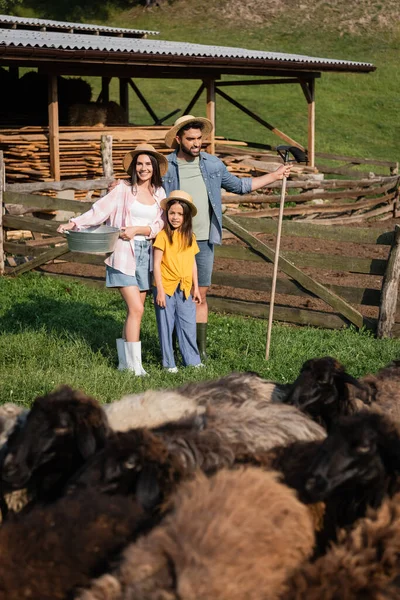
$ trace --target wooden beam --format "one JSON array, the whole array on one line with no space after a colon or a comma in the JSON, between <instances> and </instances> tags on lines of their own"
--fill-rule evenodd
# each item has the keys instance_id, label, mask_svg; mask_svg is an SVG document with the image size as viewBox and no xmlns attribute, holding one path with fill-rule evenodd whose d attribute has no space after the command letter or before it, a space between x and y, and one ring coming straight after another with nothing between
<instances>
[{"instance_id":1,"label":"wooden beam","mask_svg":"<svg viewBox=\"0 0 400 600\"><path fill-rule=\"evenodd\" d=\"M108 184L113 180L102 178L103 179L83 180L66 180L58 182L44 182L22 183L6 184L5 188L7 192L17 192L28 193L38 191L48 191L52 190L59 191L70 189L84 191L107 188Z\"/></svg>"},{"instance_id":2,"label":"wooden beam","mask_svg":"<svg viewBox=\"0 0 400 600\"><path fill-rule=\"evenodd\" d=\"M203 81L195 94L183 112L183 115L190 114L190 112L198 100L200 96L205 88L205 85Z\"/></svg>"},{"instance_id":3,"label":"wooden beam","mask_svg":"<svg viewBox=\"0 0 400 600\"><path fill-rule=\"evenodd\" d=\"M120 105L124 111L127 119L129 122L129 105L128 82L129 80L125 78L119 78L119 101Z\"/></svg>"},{"instance_id":4,"label":"wooden beam","mask_svg":"<svg viewBox=\"0 0 400 600\"><path fill-rule=\"evenodd\" d=\"M3 218L4 209L3 198L3 193L5 182L5 167L3 155L3 151L0 151L0 276L4 274L4 241Z\"/></svg>"},{"instance_id":5,"label":"wooden beam","mask_svg":"<svg viewBox=\"0 0 400 600\"><path fill-rule=\"evenodd\" d=\"M207 98L206 115L213 125L213 129L210 135L210 142L207 149L210 154L215 154L215 139L216 117L215 94L215 79L209 79L204 82L206 87L207 93Z\"/></svg>"},{"instance_id":6,"label":"wooden beam","mask_svg":"<svg viewBox=\"0 0 400 600\"><path fill-rule=\"evenodd\" d=\"M67 253L68 251L68 244L63 244L65 245L55 247L50 249L43 252L37 257L28 262L21 265L13 269L10 274L16 276L33 269L44 264L49 261L59 257Z\"/></svg>"},{"instance_id":7,"label":"wooden beam","mask_svg":"<svg viewBox=\"0 0 400 600\"><path fill-rule=\"evenodd\" d=\"M308 87L310 92L310 101L308 104L308 166L315 167L315 80L311 79L308 83Z\"/></svg>"},{"instance_id":8,"label":"wooden beam","mask_svg":"<svg viewBox=\"0 0 400 600\"><path fill-rule=\"evenodd\" d=\"M394 325L398 300L398 292L400 276L400 228L397 224L395 227L395 234L393 244L391 248L386 270L383 281L377 331L377 337L382 338L391 337L393 325Z\"/></svg>"},{"instance_id":9,"label":"wooden beam","mask_svg":"<svg viewBox=\"0 0 400 600\"><path fill-rule=\"evenodd\" d=\"M158 117L140 90L132 79L129 79L128 82L132 89L136 94L139 99L147 111L153 119L155 124L159 121Z\"/></svg>"},{"instance_id":10,"label":"wooden beam","mask_svg":"<svg viewBox=\"0 0 400 600\"><path fill-rule=\"evenodd\" d=\"M60 160L59 137L59 119L58 96L57 75L49 75L48 82L48 105L49 127L50 159L50 169L52 178L56 181L60 181Z\"/></svg>"},{"instance_id":11,"label":"wooden beam","mask_svg":"<svg viewBox=\"0 0 400 600\"><path fill-rule=\"evenodd\" d=\"M319 298L323 300L352 323L359 328L363 327L364 321L362 314L341 298L321 284L307 275L299 269L291 262L280 256L280 269L295 280L307 290L313 293ZM249 244L257 252L269 260L273 261L275 256L274 250L259 240L229 217L223 216L223 226L242 240Z\"/></svg>"},{"instance_id":12,"label":"wooden beam","mask_svg":"<svg viewBox=\"0 0 400 600\"><path fill-rule=\"evenodd\" d=\"M224 81L216 81L216 87L246 86L253 85L291 84L298 84L299 81L298 78L289 78L285 79L262 79L246 80Z\"/></svg>"},{"instance_id":13,"label":"wooden beam","mask_svg":"<svg viewBox=\"0 0 400 600\"><path fill-rule=\"evenodd\" d=\"M222 97L249 116L271 131L276 135L291 145L295 146L299 148L304 151L305 149L303 146L266 121L250 110L245 107L240 103L232 98L227 94L220 89L216 88L216 93Z\"/></svg>"}]
</instances>

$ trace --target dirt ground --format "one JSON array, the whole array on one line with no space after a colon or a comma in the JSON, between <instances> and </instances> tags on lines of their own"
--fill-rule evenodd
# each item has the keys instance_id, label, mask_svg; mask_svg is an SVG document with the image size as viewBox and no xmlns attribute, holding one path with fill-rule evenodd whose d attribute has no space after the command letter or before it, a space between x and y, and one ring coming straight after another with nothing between
<instances>
[{"instance_id":1,"label":"dirt ground","mask_svg":"<svg viewBox=\"0 0 400 600\"><path fill-rule=\"evenodd\" d=\"M349 243L343 244L306 238L282 237L281 242L281 250L288 250L301 253L317 253L333 256L386 259L389 252L389 247L369 244L362 245ZM378 276L350 273L342 273L331 270L319 270L303 267L303 271L321 283L326 283L356 287L366 287L379 290L382 285L382 277ZM225 259L219 258L215 260L214 272L222 271L234 274L260 277L264 276L272 276L273 263ZM58 263L45 265L41 270L47 272L77 276L102 281L105 276L105 267L88 265L76 263ZM209 292L215 296L233 299L267 303L270 298L269 293L214 285ZM276 306L288 306L328 312L333 312L331 308L322 301L311 297L305 297L277 294L275 301ZM392 219L382 222L378 222L371 224L362 224L363 227L375 227L384 228L388 231L393 230L395 225L400 223L400 219ZM357 306L363 316L376 318L378 314L378 308L369 306ZM259 235L258 238L270 246L275 248L275 235ZM246 245L235 238L223 240L225 245ZM282 273L278 273L278 277L287 277Z\"/></svg>"}]
</instances>

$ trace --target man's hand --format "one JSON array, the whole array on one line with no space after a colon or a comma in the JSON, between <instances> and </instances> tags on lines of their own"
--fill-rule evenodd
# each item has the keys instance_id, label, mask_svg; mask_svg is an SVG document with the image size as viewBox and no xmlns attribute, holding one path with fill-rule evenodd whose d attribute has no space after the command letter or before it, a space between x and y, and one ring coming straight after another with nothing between
<instances>
[{"instance_id":1,"label":"man's hand","mask_svg":"<svg viewBox=\"0 0 400 600\"><path fill-rule=\"evenodd\" d=\"M285 164L281 166L274 172L275 177L276 175L276 180L284 179L282 178L285 177L289 177L291 170L291 164Z\"/></svg>"},{"instance_id":2,"label":"man's hand","mask_svg":"<svg viewBox=\"0 0 400 600\"><path fill-rule=\"evenodd\" d=\"M113 180L108 186L107 190L109 194L118 184L119 186L120 181L121 180Z\"/></svg>"}]
</instances>

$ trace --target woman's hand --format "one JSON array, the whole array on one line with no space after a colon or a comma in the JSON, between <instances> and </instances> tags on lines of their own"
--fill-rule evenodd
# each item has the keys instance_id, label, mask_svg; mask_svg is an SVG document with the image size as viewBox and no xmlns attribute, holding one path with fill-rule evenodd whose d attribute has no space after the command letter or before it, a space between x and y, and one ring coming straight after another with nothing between
<instances>
[{"instance_id":1,"label":"woman's hand","mask_svg":"<svg viewBox=\"0 0 400 600\"><path fill-rule=\"evenodd\" d=\"M65 223L60 225L57 229L58 234L59 233L63 233L66 231L74 229L76 227L75 223L71 222L67 223Z\"/></svg>"},{"instance_id":2,"label":"woman's hand","mask_svg":"<svg viewBox=\"0 0 400 600\"><path fill-rule=\"evenodd\" d=\"M164 289L161 289L157 288L157 293L156 302L159 307L164 308L166 307L166 299Z\"/></svg>"},{"instance_id":3,"label":"woman's hand","mask_svg":"<svg viewBox=\"0 0 400 600\"><path fill-rule=\"evenodd\" d=\"M275 177L276 175L276 180L284 179L282 178L284 177L289 177L291 170L291 165L289 164L285 164L281 166L274 172Z\"/></svg>"},{"instance_id":4,"label":"woman's hand","mask_svg":"<svg viewBox=\"0 0 400 600\"><path fill-rule=\"evenodd\" d=\"M137 227L122 227L119 236L122 240L127 241L129 241L133 239L137 233Z\"/></svg>"},{"instance_id":5,"label":"woman's hand","mask_svg":"<svg viewBox=\"0 0 400 600\"><path fill-rule=\"evenodd\" d=\"M193 301L197 304L201 304L202 300L201 301L201 296L198 288L194 288L192 293L192 297Z\"/></svg>"}]
</instances>

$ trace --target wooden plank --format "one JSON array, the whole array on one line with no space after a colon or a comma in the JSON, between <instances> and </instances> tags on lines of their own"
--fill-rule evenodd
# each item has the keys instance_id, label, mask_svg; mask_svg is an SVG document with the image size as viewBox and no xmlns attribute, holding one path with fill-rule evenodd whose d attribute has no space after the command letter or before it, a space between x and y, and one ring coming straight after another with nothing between
<instances>
[{"instance_id":1,"label":"wooden plank","mask_svg":"<svg viewBox=\"0 0 400 600\"><path fill-rule=\"evenodd\" d=\"M0 276L4 274L5 265L4 258L4 246L3 248L4 240L3 219L4 207L3 194L5 182L5 169L3 153L0 149Z\"/></svg>"},{"instance_id":2,"label":"wooden plank","mask_svg":"<svg viewBox=\"0 0 400 600\"><path fill-rule=\"evenodd\" d=\"M315 167L315 80L311 79L308 83L308 87L310 94L310 100L308 103L308 166Z\"/></svg>"},{"instance_id":3,"label":"wooden plank","mask_svg":"<svg viewBox=\"0 0 400 600\"><path fill-rule=\"evenodd\" d=\"M43 182L21 183L12 183L14 184L7 183L5 187L6 192L17 192L28 193L38 191L60 191L68 189L72 189L78 191L86 191L106 188L113 179L103 178L98 179L86 180L75 180L71 179L57 182Z\"/></svg>"},{"instance_id":4,"label":"wooden plank","mask_svg":"<svg viewBox=\"0 0 400 600\"><path fill-rule=\"evenodd\" d=\"M343 242L351 242L361 244L391 245L394 238L394 231L389 231L383 228L368 228L340 227L328 228L323 225L319 225L311 223L303 223L291 221L284 221L282 227L282 234L291 237L305 237L324 240ZM267 233L271 234L276 232L276 221L268 219L262 219L256 220L245 217L235 215L232 219L244 228L252 232Z\"/></svg>"},{"instance_id":5,"label":"wooden plank","mask_svg":"<svg viewBox=\"0 0 400 600\"><path fill-rule=\"evenodd\" d=\"M398 292L400 276L400 228L397 224L395 227L395 235L382 285L382 294L378 320L377 333L377 338L382 338L391 337L393 325L394 325L398 298Z\"/></svg>"},{"instance_id":6,"label":"wooden plank","mask_svg":"<svg viewBox=\"0 0 400 600\"><path fill-rule=\"evenodd\" d=\"M323 158L331 160L338 160L347 162L351 162L355 164L370 164L382 166L386 166L390 167L396 165L395 161L385 161L381 160L369 159L358 157L350 157L348 156L331 154L318 152L316 155L319 158Z\"/></svg>"},{"instance_id":7,"label":"wooden plank","mask_svg":"<svg viewBox=\"0 0 400 600\"><path fill-rule=\"evenodd\" d=\"M286 79L264 79L244 80L224 81L220 81L216 82L216 87L246 86L253 85L289 84L298 84L299 82L298 78L288 78Z\"/></svg>"},{"instance_id":8,"label":"wooden plank","mask_svg":"<svg viewBox=\"0 0 400 600\"><path fill-rule=\"evenodd\" d=\"M270 292L272 279L270 276L259 276L236 274L223 271L214 271L212 277L212 284L217 285L249 290ZM380 306L380 290L369 288L360 288L328 284L325 284L327 288L334 292L353 304L357 304L369 306ZM305 290L297 283L290 279L277 278L276 293L301 297L316 297L315 295Z\"/></svg>"},{"instance_id":9,"label":"wooden plank","mask_svg":"<svg viewBox=\"0 0 400 600\"><path fill-rule=\"evenodd\" d=\"M58 198L35 194L29 194L17 192L4 192L4 200L6 204L12 204L30 207L37 209L52 210L62 210L74 212L80 214L90 209L93 203L89 202L85 202L77 200L72 200L64 198Z\"/></svg>"},{"instance_id":10,"label":"wooden plank","mask_svg":"<svg viewBox=\"0 0 400 600\"><path fill-rule=\"evenodd\" d=\"M389 177L381 176L370 179L364 179L366 178L347 180L340 179L320 180L291 180L287 181L287 188L300 188L306 190L318 188L346 189L349 188L364 188L367 190L377 185L388 185L393 184L394 188L399 180L399 176L391 176ZM280 189L282 185L281 181L278 181L265 186L270 189ZM241 198L241 196L223 194L222 198ZM237 153L237 149L235 149L235 154Z\"/></svg>"},{"instance_id":11,"label":"wooden plank","mask_svg":"<svg viewBox=\"0 0 400 600\"><path fill-rule=\"evenodd\" d=\"M52 248L43 252L38 256L27 263L21 265L17 267L12 270L11 275L16 276L33 269L47 262L63 255L68 252L68 247L66 243L65 245Z\"/></svg>"},{"instance_id":12,"label":"wooden plank","mask_svg":"<svg viewBox=\"0 0 400 600\"><path fill-rule=\"evenodd\" d=\"M55 235L57 232L58 223L50 221L46 221L35 217L4 215L4 226L8 227L12 229L17 229L28 230L33 232L44 233L51 235Z\"/></svg>"},{"instance_id":13,"label":"wooden plank","mask_svg":"<svg viewBox=\"0 0 400 600\"><path fill-rule=\"evenodd\" d=\"M49 129L50 159L51 171L51 175L55 181L59 181L61 172L60 171L59 126L58 90L57 83L57 75L48 75L48 107Z\"/></svg>"},{"instance_id":14,"label":"wooden plank","mask_svg":"<svg viewBox=\"0 0 400 600\"><path fill-rule=\"evenodd\" d=\"M384 275L387 261L378 259L366 259L328 255L319 255L303 254L285 251L281 254L289 260L294 260L300 267L308 267L332 271L357 273L361 274L380 275ZM216 246L215 253L217 258L221 258L260 262L264 262L264 259L251 250L245 247L235 246Z\"/></svg>"},{"instance_id":15,"label":"wooden plank","mask_svg":"<svg viewBox=\"0 0 400 600\"><path fill-rule=\"evenodd\" d=\"M309 276L304 273L282 255L279 258L280 269L299 283L306 289L310 291L329 304L335 310L341 313L352 323L360 328L363 326L363 317L360 312L353 307L348 303L321 284ZM274 260L275 254L274 250L269 247L228 217L224 216L223 220L224 226L248 244L263 256L269 260Z\"/></svg>"},{"instance_id":16,"label":"wooden plank","mask_svg":"<svg viewBox=\"0 0 400 600\"><path fill-rule=\"evenodd\" d=\"M311 311L298 308L277 306L274 310L274 319L277 321L309 326L320 327L326 329L337 329L346 327L348 323L339 315L315 311ZM228 313L256 318L268 318L269 312L269 306L264 304L242 301L216 297L207 295L207 300L210 310L218 312Z\"/></svg>"}]
</instances>

